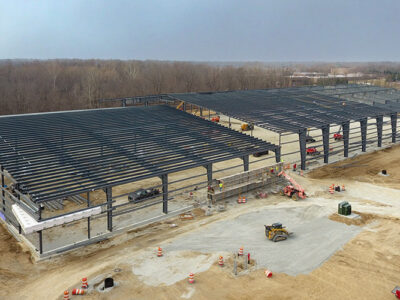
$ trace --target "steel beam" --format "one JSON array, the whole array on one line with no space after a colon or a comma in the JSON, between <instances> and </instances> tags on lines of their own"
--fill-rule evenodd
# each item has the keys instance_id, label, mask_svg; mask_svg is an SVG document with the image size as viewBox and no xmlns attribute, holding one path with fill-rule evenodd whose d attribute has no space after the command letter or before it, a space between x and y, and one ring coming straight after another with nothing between
<instances>
[{"instance_id":1,"label":"steel beam","mask_svg":"<svg viewBox=\"0 0 400 300\"><path fill-rule=\"evenodd\" d=\"M299 131L299 142L300 148L301 166L301 170L306 170L306 141L307 129L305 128Z\"/></svg>"},{"instance_id":2,"label":"steel beam","mask_svg":"<svg viewBox=\"0 0 400 300\"><path fill-rule=\"evenodd\" d=\"M368 119L366 118L360 120L361 138L362 152L366 152L367 134L367 125Z\"/></svg>"},{"instance_id":3,"label":"steel beam","mask_svg":"<svg viewBox=\"0 0 400 300\"><path fill-rule=\"evenodd\" d=\"M377 141L377 145L378 147L382 147L382 140L383 124L383 116L378 116L380 117L376 117L377 134L378 139Z\"/></svg>"},{"instance_id":4,"label":"steel beam","mask_svg":"<svg viewBox=\"0 0 400 300\"><path fill-rule=\"evenodd\" d=\"M349 121L347 122L342 123L343 134L344 152L344 157L348 157L349 149L349 139L350 127L350 123Z\"/></svg>"},{"instance_id":5,"label":"steel beam","mask_svg":"<svg viewBox=\"0 0 400 300\"><path fill-rule=\"evenodd\" d=\"M324 163L328 163L329 159L329 138L330 126L328 125L322 127L323 148L324 154Z\"/></svg>"},{"instance_id":6,"label":"steel beam","mask_svg":"<svg viewBox=\"0 0 400 300\"><path fill-rule=\"evenodd\" d=\"M209 164L205 166L205 167L207 171L207 182L208 186L211 186L212 185L213 175L212 168L212 164Z\"/></svg>"},{"instance_id":7,"label":"steel beam","mask_svg":"<svg viewBox=\"0 0 400 300\"><path fill-rule=\"evenodd\" d=\"M90 239L91 238L91 234L90 230L91 232L90 225L91 225L90 222L90 216L89 216L87 221L87 225L88 229L87 227L88 239ZM90 192L87 192L87 205L89 209L90 206Z\"/></svg>"},{"instance_id":8,"label":"steel beam","mask_svg":"<svg viewBox=\"0 0 400 300\"><path fill-rule=\"evenodd\" d=\"M5 193L3 189L2 190L2 208L4 213L6 210L5 197ZM5 167L1 166L1 185L4 189L4 168Z\"/></svg>"},{"instance_id":9,"label":"steel beam","mask_svg":"<svg viewBox=\"0 0 400 300\"><path fill-rule=\"evenodd\" d=\"M396 139L397 125L397 113L393 113L392 115L391 113L391 120L392 136L392 143L396 143Z\"/></svg>"},{"instance_id":10,"label":"steel beam","mask_svg":"<svg viewBox=\"0 0 400 300\"><path fill-rule=\"evenodd\" d=\"M166 214L168 213L168 174L165 174L161 176L162 181L162 185L163 201L163 213Z\"/></svg>"},{"instance_id":11,"label":"steel beam","mask_svg":"<svg viewBox=\"0 0 400 300\"><path fill-rule=\"evenodd\" d=\"M242 157L244 168L245 173L247 171L249 171L249 155L244 156Z\"/></svg>"},{"instance_id":12,"label":"steel beam","mask_svg":"<svg viewBox=\"0 0 400 300\"><path fill-rule=\"evenodd\" d=\"M276 163L282 162L281 161L281 148L280 146L276 148L275 151L275 159Z\"/></svg>"},{"instance_id":13,"label":"steel beam","mask_svg":"<svg viewBox=\"0 0 400 300\"><path fill-rule=\"evenodd\" d=\"M106 190L107 208L107 228L111 233L113 229L113 223L112 216L113 218L112 207L112 187L107 187Z\"/></svg>"}]
</instances>

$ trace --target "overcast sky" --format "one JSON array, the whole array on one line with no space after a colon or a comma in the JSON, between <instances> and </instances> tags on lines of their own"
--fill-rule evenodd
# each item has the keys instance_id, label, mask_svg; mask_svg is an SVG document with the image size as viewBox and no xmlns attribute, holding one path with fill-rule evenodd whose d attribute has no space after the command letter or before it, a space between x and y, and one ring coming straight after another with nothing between
<instances>
[{"instance_id":1,"label":"overcast sky","mask_svg":"<svg viewBox=\"0 0 400 300\"><path fill-rule=\"evenodd\" d=\"M185 60L198 61L400 61L400 0L395 0L258 0L166 0L162 1L144 0L140 1L104 0L0 0L0 58L72 58Z\"/></svg>"}]
</instances>

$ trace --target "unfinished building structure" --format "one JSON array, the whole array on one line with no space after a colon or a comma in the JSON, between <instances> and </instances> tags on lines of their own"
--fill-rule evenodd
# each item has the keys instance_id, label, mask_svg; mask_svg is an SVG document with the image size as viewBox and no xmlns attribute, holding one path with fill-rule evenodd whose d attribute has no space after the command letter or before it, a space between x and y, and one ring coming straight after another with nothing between
<instances>
[{"instance_id":1,"label":"unfinished building structure","mask_svg":"<svg viewBox=\"0 0 400 300\"><path fill-rule=\"evenodd\" d=\"M221 114L243 121L279 134L277 145L281 146L281 157L292 162L299 162L304 171L307 164L322 159L324 163L328 163L329 157L343 153L343 157L348 157L350 152L365 152L368 145L374 145L381 148L383 142L388 144L397 142L397 129L400 92L392 89L366 85L352 85L334 86L310 86L291 88L216 92L185 93L100 100L104 102L117 102L123 106L136 105L149 105L153 102L160 103L181 103L181 109L211 119L212 114ZM316 155L308 156L308 147L316 149L320 147L322 151L316 151ZM341 140L334 139L329 135L335 132L340 133ZM294 146L287 146L298 142L299 147L293 151ZM314 144L308 145L310 134Z\"/></svg>"},{"instance_id":2,"label":"unfinished building structure","mask_svg":"<svg viewBox=\"0 0 400 300\"><path fill-rule=\"evenodd\" d=\"M249 169L249 155L262 151L275 152L274 163L280 161L280 147L164 105L160 106L117 108L8 116L0 116L0 138L1 192L0 215L6 222L12 232L23 239L41 255L48 255L108 238L118 227L113 221L119 217L157 204L161 205L163 214L169 213L169 201L188 187L182 184L173 191L169 188L173 182L168 179L174 174L189 169L204 168L205 182L196 182L196 187L204 188L213 181L213 165L234 159L241 159L244 172ZM127 201L128 196L134 191L128 189L128 193L116 194L115 187L149 179L160 182L148 189L160 187L162 191L143 202ZM86 221L73 231L87 230L87 237L82 240L69 241L67 235L71 230L63 225L76 221ZM61 242L50 247L50 241L61 237ZM138 220L127 219L124 229ZM55 233L47 239L43 238L46 231ZM179 182L195 177L185 175ZM106 233L97 229L106 224Z\"/></svg>"}]
</instances>

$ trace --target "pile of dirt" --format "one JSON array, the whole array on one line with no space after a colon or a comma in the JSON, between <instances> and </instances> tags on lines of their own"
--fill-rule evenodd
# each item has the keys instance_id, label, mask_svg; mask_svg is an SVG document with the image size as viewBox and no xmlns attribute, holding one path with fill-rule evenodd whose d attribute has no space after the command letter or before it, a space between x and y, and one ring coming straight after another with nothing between
<instances>
[{"instance_id":1,"label":"pile of dirt","mask_svg":"<svg viewBox=\"0 0 400 300\"><path fill-rule=\"evenodd\" d=\"M348 225L353 225L360 226L365 225L381 218L380 216L372 214L357 212L359 211L354 211L352 212L360 216L359 218L354 218L354 219L346 217L346 216L339 215L336 213L329 216L329 219L333 221L344 223Z\"/></svg>"}]
</instances>

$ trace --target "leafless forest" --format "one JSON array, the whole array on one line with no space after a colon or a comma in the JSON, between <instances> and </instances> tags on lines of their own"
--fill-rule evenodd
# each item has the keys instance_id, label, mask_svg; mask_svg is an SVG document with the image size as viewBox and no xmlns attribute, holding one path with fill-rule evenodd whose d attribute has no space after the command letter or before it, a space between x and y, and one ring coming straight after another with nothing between
<instances>
[{"instance_id":1,"label":"leafless forest","mask_svg":"<svg viewBox=\"0 0 400 300\"><path fill-rule=\"evenodd\" d=\"M282 64L230 64L175 62L100 60L51 60L45 61L25 60L2 60L0 64L0 114L10 114L77 109L98 107L98 98L126 97L175 92L186 92L286 87L291 85L289 75L294 71L327 71L335 65L329 64L310 64L306 65ZM357 71L383 73L387 72L397 72L399 67L392 64L363 64L351 66Z\"/></svg>"}]
</instances>

